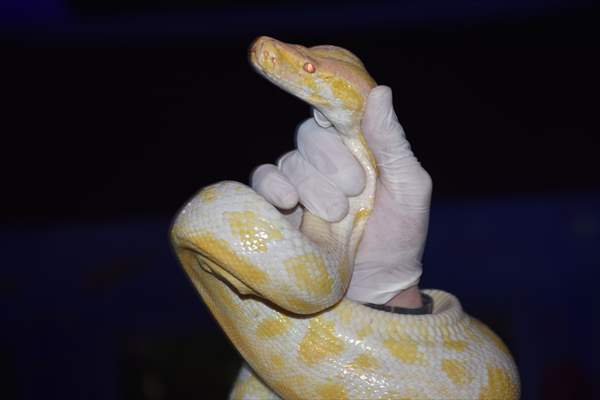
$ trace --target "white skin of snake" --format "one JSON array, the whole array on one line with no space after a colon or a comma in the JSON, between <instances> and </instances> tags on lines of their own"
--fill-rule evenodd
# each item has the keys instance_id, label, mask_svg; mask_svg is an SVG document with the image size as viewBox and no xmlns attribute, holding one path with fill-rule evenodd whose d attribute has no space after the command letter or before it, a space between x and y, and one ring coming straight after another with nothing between
<instances>
[{"instance_id":1,"label":"white skin of snake","mask_svg":"<svg viewBox=\"0 0 600 400\"><path fill-rule=\"evenodd\" d=\"M278 210L247 186L234 182L221 182L203 189L182 208L172 227L172 241L179 260L209 309L250 367L241 371L230 397L236 399L515 399L519 397L519 376L512 357L500 339L482 323L464 313L457 299L448 293L435 290L424 291L435 299L432 315L400 315L372 309L344 297L351 277L354 257L369 213L373 206L377 171L361 132L361 122L366 96L375 84L357 58L345 50L331 46L308 48L287 44L262 36L253 45L249 58L258 71L273 83L315 107L335 126L345 144L365 170L366 182L362 193L349 199L349 212L340 222L328 223L306 212L299 230L291 224Z\"/></svg>"}]
</instances>

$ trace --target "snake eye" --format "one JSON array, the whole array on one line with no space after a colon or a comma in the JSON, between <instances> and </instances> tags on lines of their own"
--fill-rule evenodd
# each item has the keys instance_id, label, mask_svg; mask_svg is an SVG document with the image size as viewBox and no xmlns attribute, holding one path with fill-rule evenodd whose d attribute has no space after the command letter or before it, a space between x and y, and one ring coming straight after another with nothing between
<instances>
[{"instance_id":1,"label":"snake eye","mask_svg":"<svg viewBox=\"0 0 600 400\"><path fill-rule=\"evenodd\" d=\"M313 63L307 62L303 65L303 69L307 72L310 73L314 73L316 70L316 68Z\"/></svg>"}]
</instances>

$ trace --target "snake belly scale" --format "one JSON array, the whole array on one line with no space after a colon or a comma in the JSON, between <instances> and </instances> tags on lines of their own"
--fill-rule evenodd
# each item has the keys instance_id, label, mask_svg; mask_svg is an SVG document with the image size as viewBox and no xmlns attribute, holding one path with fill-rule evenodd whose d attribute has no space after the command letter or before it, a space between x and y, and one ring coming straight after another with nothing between
<instances>
[{"instance_id":1,"label":"snake belly scale","mask_svg":"<svg viewBox=\"0 0 600 400\"><path fill-rule=\"evenodd\" d=\"M394 314L369 308L344 297L352 274L355 253L374 201L377 167L360 130L366 97L375 84L360 60L347 50L333 46L306 47L284 43L268 37L259 37L250 49L250 62L260 74L279 87L307 102L327 118L341 135L341 139L364 168L367 186L360 195L349 199L349 214L339 222L328 223L305 211L300 229L292 225L269 203L247 186L236 182L221 182L204 188L185 205L176 217L171 230L172 243L182 266L215 318L247 363L240 373L230 396L234 399L513 399L519 398L519 378L513 359L503 342L485 325L464 313L456 297L442 291L426 290L434 300L434 314L419 316Z\"/></svg>"}]
</instances>

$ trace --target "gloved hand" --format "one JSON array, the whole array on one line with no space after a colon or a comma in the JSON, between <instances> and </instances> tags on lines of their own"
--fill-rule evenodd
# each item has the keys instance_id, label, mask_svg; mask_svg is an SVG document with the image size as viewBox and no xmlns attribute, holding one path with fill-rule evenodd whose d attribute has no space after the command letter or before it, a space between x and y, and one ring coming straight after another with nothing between
<instances>
[{"instance_id":1,"label":"gloved hand","mask_svg":"<svg viewBox=\"0 0 600 400\"><path fill-rule=\"evenodd\" d=\"M379 173L373 210L368 220L356 257L354 270L347 297L359 302L414 307L419 307L418 283L422 270L421 260L427 234L432 181L413 154L393 109L391 89L383 85L373 89L369 95L362 124L366 140L377 161ZM330 222L340 221L348 213L348 197L355 196L363 190L365 181L364 171L358 162L343 144L336 131L320 113L316 112L314 117L301 124L297 133L297 149L286 154L280 158L278 166L267 164L257 167L251 177L252 188L274 205L286 212L293 223L300 224L302 208L297 206L299 202L312 213ZM418 297L401 299L408 292L416 293Z\"/></svg>"}]
</instances>

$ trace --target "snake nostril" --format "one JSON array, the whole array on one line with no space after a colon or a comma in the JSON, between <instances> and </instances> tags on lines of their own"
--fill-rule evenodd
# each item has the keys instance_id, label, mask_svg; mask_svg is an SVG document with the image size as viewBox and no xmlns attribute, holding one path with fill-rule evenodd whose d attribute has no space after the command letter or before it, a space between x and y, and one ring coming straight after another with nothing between
<instances>
[{"instance_id":1,"label":"snake nostril","mask_svg":"<svg viewBox=\"0 0 600 400\"><path fill-rule=\"evenodd\" d=\"M263 50L263 54L262 52L263 58L264 60L268 60L274 65L278 63L277 57L267 50Z\"/></svg>"}]
</instances>

